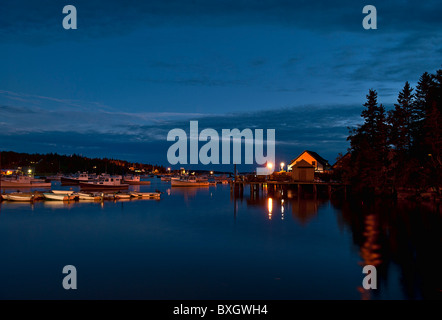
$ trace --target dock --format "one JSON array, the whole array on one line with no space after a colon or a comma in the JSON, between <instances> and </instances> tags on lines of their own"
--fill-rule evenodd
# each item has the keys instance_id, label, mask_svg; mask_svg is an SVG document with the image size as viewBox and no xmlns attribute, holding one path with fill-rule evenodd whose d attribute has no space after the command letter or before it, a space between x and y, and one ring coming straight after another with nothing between
<instances>
[{"instance_id":1,"label":"dock","mask_svg":"<svg viewBox=\"0 0 442 320\"><path fill-rule=\"evenodd\" d=\"M289 181L274 181L271 180L267 181L252 182L240 181L230 181L230 192L238 196L243 196L244 190L246 187L250 188L250 198L259 198L261 194L265 191L269 194L281 193L282 195L295 192L300 196L306 194L310 194L314 196L325 194L331 198L334 194L341 193L346 199L349 186L351 185L337 182Z\"/></svg>"}]
</instances>

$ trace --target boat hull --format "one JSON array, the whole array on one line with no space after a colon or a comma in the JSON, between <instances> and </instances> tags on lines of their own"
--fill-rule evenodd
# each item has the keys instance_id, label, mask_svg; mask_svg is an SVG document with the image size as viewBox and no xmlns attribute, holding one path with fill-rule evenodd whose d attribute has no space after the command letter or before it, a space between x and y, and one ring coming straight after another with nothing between
<instances>
[{"instance_id":1,"label":"boat hull","mask_svg":"<svg viewBox=\"0 0 442 320\"><path fill-rule=\"evenodd\" d=\"M4 199L10 201L25 202L29 202L34 200L34 199L33 195L15 195L11 194L7 195L3 195Z\"/></svg>"},{"instance_id":2,"label":"boat hull","mask_svg":"<svg viewBox=\"0 0 442 320\"><path fill-rule=\"evenodd\" d=\"M161 194L157 192L153 193L147 193L133 192L130 194L134 197L143 198L160 198L160 196Z\"/></svg>"},{"instance_id":3,"label":"boat hull","mask_svg":"<svg viewBox=\"0 0 442 320\"><path fill-rule=\"evenodd\" d=\"M80 188L83 190L126 190L129 188L129 184L111 185L100 184L92 183L85 183L81 182L80 184Z\"/></svg>"},{"instance_id":4,"label":"boat hull","mask_svg":"<svg viewBox=\"0 0 442 320\"><path fill-rule=\"evenodd\" d=\"M116 199L130 199L131 197L131 195L129 194L115 194L114 197Z\"/></svg>"},{"instance_id":5,"label":"boat hull","mask_svg":"<svg viewBox=\"0 0 442 320\"><path fill-rule=\"evenodd\" d=\"M209 186L209 182L193 182L176 180L172 180L170 184L174 187L205 187Z\"/></svg>"},{"instance_id":6,"label":"boat hull","mask_svg":"<svg viewBox=\"0 0 442 320\"><path fill-rule=\"evenodd\" d=\"M73 195L61 194L45 193L43 194L45 198L45 199L49 200L58 201L70 201L75 200L75 196Z\"/></svg>"},{"instance_id":7,"label":"boat hull","mask_svg":"<svg viewBox=\"0 0 442 320\"><path fill-rule=\"evenodd\" d=\"M7 181L3 180L1 182L1 188L18 188L16 189L25 188L47 188L51 187L51 183L41 182L31 182L23 183L11 181Z\"/></svg>"},{"instance_id":8,"label":"boat hull","mask_svg":"<svg viewBox=\"0 0 442 320\"><path fill-rule=\"evenodd\" d=\"M103 199L101 198L103 197L94 195L82 193L78 193L76 194L77 196L79 201L99 201Z\"/></svg>"},{"instance_id":9,"label":"boat hull","mask_svg":"<svg viewBox=\"0 0 442 320\"><path fill-rule=\"evenodd\" d=\"M57 194L64 194L71 195L75 192L74 191L68 190L52 190L52 193Z\"/></svg>"},{"instance_id":10,"label":"boat hull","mask_svg":"<svg viewBox=\"0 0 442 320\"><path fill-rule=\"evenodd\" d=\"M149 181L130 181L124 180L125 185L126 184L133 185L149 185L152 183Z\"/></svg>"}]
</instances>

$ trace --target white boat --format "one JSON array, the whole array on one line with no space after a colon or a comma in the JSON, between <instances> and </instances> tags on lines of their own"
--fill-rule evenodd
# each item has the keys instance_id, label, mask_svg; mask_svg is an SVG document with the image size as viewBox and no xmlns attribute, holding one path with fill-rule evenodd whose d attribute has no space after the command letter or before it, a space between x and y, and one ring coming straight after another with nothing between
<instances>
[{"instance_id":1,"label":"white boat","mask_svg":"<svg viewBox=\"0 0 442 320\"><path fill-rule=\"evenodd\" d=\"M64 194L71 195L75 192L71 190L53 190L51 191L55 194Z\"/></svg>"},{"instance_id":2,"label":"white boat","mask_svg":"<svg viewBox=\"0 0 442 320\"><path fill-rule=\"evenodd\" d=\"M182 177L181 179L177 180L171 180L171 186L180 187L202 187L209 186L209 181L204 179L198 179L194 176L190 176L188 177Z\"/></svg>"},{"instance_id":3,"label":"white boat","mask_svg":"<svg viewBox=\"0 0 442 320\"><path fill-rule=\"evenodd\" d=\"M144 198L160 198L161 193L159 192L149 192L145 193L139 192L132 192L129 194L133 197Z\"/></svg>"},{"instance_id":4,"label":"white boat","mask_svg":"<svg viewBox=\"0 0 442 320\"><path fill-rule=\"evenodd\" d=\"M63 194L45 193L43 193L45 199L49 200L64 201L68 201L75 200L76 196L72 194L73 195Z\"/></svg>"},{"instance_id":5,"label":"white boat","mask_svg":"<svg viewBox=\"0 0 442 320\"><path fill-rule=\"evenodd\" d=\"M26 176L14 176L16 177L6 178L1 178L1 187L4 188L42 188L51 187L51 183L41 179L36 179L32 177Z\"/></svg>"},{"instance_id":6,"label":"white boat","mask_svg":"<svg viewBox=\"0 0 442 320\"><path fill-rule=\"evenodd\" d=\"M90 182L94 180L95 178L87 173L85 172L81 173L80 173L75 176L71 177L68 177L64 176L60 178L61 183L64 184L78 184L81 182Z\"/></svg>"},{"instance_id":7,"label":"white boat","mask_svg":"<svg viewBox=\"0 0 442 320\"><path fill-rule=\"evenodd\" d=\"M103 199L102 195L94 193L90 194L91 193L76 193L76 195L80 201L98 201Z\"/></svg>"},{"instance_id":8,"label":"white boat","mask_svg":"<svg viewBox=\"0 0 442 320\"><path fill-rule=\"evenodd\" d=\"M32 194L10 193L12 194L7 194L3 195L3 197L5 200L12 201L27 202L35 200L34 199L34 195Z\"/></svg>"},{"instance_id":9,"label":"white boat","mask_svg":"<svg viewBox=\"0 0 442 320\"><path fill-rule=\"evenodd\" d=\"M108 177L92 182L80 182L80 186L83 191L83 189L88 190L120 190L127 189L129 188L129 184L124 184L123 185L121 176L118 176L114 177Z\"/></svg>"}]
</instances>

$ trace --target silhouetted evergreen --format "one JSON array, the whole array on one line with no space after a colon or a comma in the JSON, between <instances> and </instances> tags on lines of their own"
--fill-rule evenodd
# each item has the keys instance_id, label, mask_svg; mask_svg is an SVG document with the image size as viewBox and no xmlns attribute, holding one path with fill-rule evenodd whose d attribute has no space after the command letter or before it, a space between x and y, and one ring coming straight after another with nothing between
<instances>
[{"instance_id":1,"label":"silhouetted evergreen","mask_svg":"<svg viewBox=\"0 0 442 320\"><path fill-rule=\"evenodd\" d=\"M385 108L377 103L377 91L370 89L367 97L367 101L364 105L365 108L360 115L364 118L364 123L353 130L348 138L351 146L350 151L351 153L352 177L351 181L357 191L369 192L384 188L387 185L388 157L389 148L388 143L388 127L386 119Z\"/></svg>"},{"instance_id":2,"label":"silhouetted evergreen","mask_svg":"<svg viewBox=\"0 0 442 320\"><path fill-rule=\"evenodd\" d=\"M413 189L418 194L431 191L440 197L442 184L442 131L441 127L442 119L442 70L438 70L435 74L424 73L420 78L415 91L407 81L399 94L394 109L389 111L386 118L384 106L378 104L376 91L370 89L361 115L364 120L363 124L351 130L348 139L350 143L350 156L340 169L341 176L350 180L357 192L367 192L373 194L395 192L399 189Z\"/></svg>"}]
</instances>

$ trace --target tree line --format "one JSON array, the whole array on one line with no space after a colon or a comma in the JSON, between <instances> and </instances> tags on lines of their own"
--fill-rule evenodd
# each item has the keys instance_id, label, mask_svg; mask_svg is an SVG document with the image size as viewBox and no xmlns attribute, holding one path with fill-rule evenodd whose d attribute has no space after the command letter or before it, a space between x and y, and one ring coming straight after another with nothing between
<instances>
[{"instance_id":1,"label":"tree line","mask_svg":"<svg viewBox=\"0 0 442 320\"><path fill-rule=\"evenodd\" d=\"M6 169L15 169L19 167L34 167L36 175L48 175L58 173L68 174L78 172L100 173L121 174L131 173L129 168L133 167L139 169L143 169L148 172L152 172L156 170L161 173L166 173L166 167L148 164L134 163L122 160L103 158L90 158L75 154L71 155L60 155L56 153L38 154L19 153L11 151L1 151L1 168Z\"/></svg>"},{"instance_id":2,"label":"tree line","mask_svg":"<svg viewBox=\"0 0 442 320\"><path fill-rule=\"evenodd\" d=\"M347 139L350 143L349 153L345 157L341 157L341 163L339 171L342 180L351 183L355 191L371 194L394 194L401 189L412 189L418 192L425 192L431 190L440 196L442 180L442 131L441 127L442 119L442 69L432 74L426 72L422 74L415 88L407 81L399 94L393 109L386 111L385 107L378 102L378 96L376 90L370 89L361 115L364 123L355 128L351 128Z\"/></svg>"}]
</instances>

